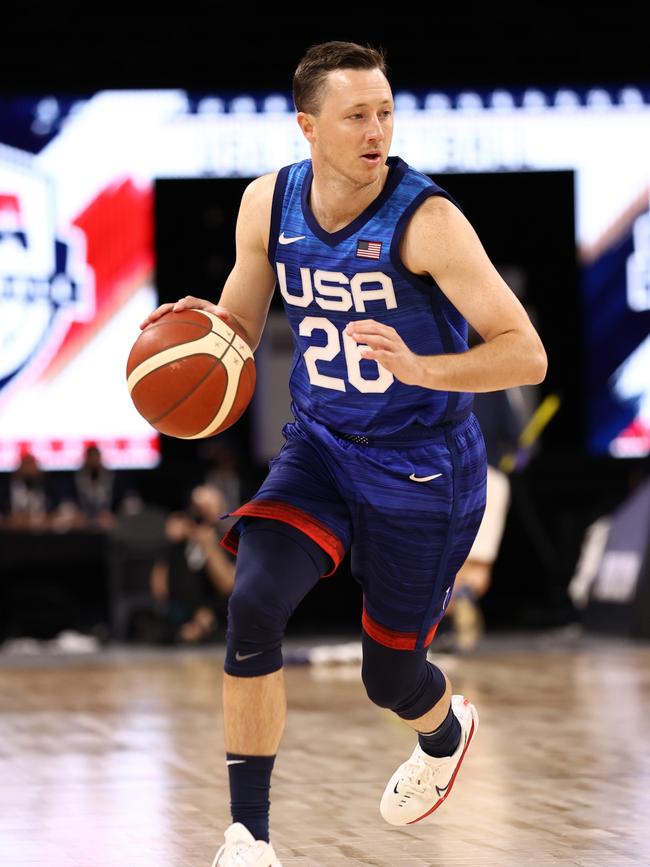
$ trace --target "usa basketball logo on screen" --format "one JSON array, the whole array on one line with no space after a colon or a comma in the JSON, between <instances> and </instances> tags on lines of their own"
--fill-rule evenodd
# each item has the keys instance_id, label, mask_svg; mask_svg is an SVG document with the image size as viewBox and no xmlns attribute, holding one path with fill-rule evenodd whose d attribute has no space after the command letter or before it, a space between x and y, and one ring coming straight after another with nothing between
<instances>
[{"instance_id":1,"label":"usa basketball logo on screen","mask_svg":"<svg viewBox=\"0 0 650 867\"><path fill-rule=\"evenodd\" d=\"M94 311L94 286L93 273L86 263L86 245L84 233L72 225L65 226L65 234L57 230L55 200L52 182L29 166L0 159L0 405L20 385L33 381L52 359L73 322L89 321Z\"/></svg>"}]
</instances>

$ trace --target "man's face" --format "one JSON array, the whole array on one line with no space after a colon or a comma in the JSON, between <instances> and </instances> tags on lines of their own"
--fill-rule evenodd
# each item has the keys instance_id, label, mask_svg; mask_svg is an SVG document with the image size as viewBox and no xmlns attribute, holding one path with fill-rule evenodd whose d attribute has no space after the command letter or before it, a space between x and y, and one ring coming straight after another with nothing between
<instances>
[{"instance_id":1,"label":"man's face","mask_svg":"<svg viewBox=\"0 0 650 867\"><path fill-rule=\"evenodd\" d=\"M324 87L320 113L316 115L298 113L303 120L301 126L312 146L314 157L318 159L321 165L328 164L347 178L361 184L372 183L380 176L390 150L393 128L393 102L392 93L387 79L379 69L343 69L330 72ZM371 159L364 156L371 153L376 155Z\"/></svg>"},{"instance_id":2,"label":"man's face","mask_svg":"<svg viewBox=\"0 0 650 867\"><path fill-rule=\"evenodd\" d=\"M227 508L225 498L222 492L211 485L199 485L192 491L191 502L194 511L206 522L211 523L218 521L220 515L224 513Z\"/></svg>"},{"instance_id":3,"label":"man's face","mask_svg":"<svg viewBox=\"0 0 650 867\"><path fill-rule=\"evenodd\" d=\"M35 457L27 452L22 458L18 470L19 474L25 477L30 477L35 478L39 476L41 472Z\"/></svg>"},{"instance_id":4,"label":"man's face","mask_svg":"<svg viewBox=\"0 0 650 867\"><path fill-rule=\"evenodd\" d=\"M89 447L86 452L85 461L87 468L92 470L101 468L101 455L98 449L93 447Z\"/></svg>"}]
</instances>

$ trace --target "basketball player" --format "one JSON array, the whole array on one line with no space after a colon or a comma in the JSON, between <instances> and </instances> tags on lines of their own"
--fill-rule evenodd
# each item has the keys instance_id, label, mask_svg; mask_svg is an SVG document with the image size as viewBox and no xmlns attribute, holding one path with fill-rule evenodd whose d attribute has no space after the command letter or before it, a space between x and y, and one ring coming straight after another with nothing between
<instances>
[{"instance_id":1,"label":"basketball player","mask_svg":"<svg viewBox=\"0 0 650 867\"><path fill-rule=\"evenodd\" d=\"M467 219L445 191L390 150L393 127L393 98L382 52L348 42L329 42L309 47L294 73L293 90L299 127L310 146L311 157L255 179L244 191L236 227L237 259L217 305L192 297L161 306L146 318L143 327L165 312L193 307L211 311L239 328L256 350L277 281L296 342L290 382L294 420L283 427L285 442L255 497L229 514L239 517L221 543L238 554L234 590L230 599L223 695L226 748L233 820L212 867L277 867L280 863L269 841L269 788L272 769L284 727L286 707L281 648L286 623L300 600L319 580L333 573L350 547L352 573L363 587L363 681L371 701L391 710L418 734L413 753L393 774L380 801L380 813L390 824L405 825L428 817L447 797L478 724L477 710L467 698L453 694L449 678L425 656L448 603L455 576L472 545L485 505L486 453L481 431L471 409L473 393L542 381L546 370L545 351L522 306L495 270ZM467 322L471 323L485 341L468 351Z\"/></svg>"}]
</instances>

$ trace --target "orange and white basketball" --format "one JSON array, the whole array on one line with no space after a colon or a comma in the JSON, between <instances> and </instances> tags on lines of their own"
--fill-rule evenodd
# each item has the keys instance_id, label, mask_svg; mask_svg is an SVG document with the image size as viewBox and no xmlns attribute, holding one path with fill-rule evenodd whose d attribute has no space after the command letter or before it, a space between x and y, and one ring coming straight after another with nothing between
<instances>
[{"instance_id":1,"label":"orange and white basketball","mask_svg":"<svg viewBox=\"0 0 650 867\"><path fill-rule=\"evenodd\" d=\"M128 357L126 373L129 392L137 411L155 428L162 433L182 439L205 438L219 433L236 422L249 404L255 389L256 371L253 353L246 341L219 317L212 313L192 308L179 312L169 311L144 329L135 342Z\"/></svg>"}]
</instances>

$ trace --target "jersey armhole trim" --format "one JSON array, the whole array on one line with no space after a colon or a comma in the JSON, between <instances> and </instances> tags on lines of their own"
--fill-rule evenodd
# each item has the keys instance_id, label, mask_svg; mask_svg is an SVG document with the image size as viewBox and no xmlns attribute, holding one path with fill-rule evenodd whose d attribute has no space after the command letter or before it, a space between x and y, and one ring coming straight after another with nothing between
<instances>
[{"instance_id":1,"label":"jersey armhole trim","mask_svg":"<svg viewBox=\"0 0 650 867\"><path fill-rule=\"evenodd\" d=\"M453 353L454 349L449 324L439 308L435 302L435 291L445 297L437 283L432 277L429 282L420 276L408 270L402 261L399 250L407 222L422 202L427 198L435 195L445 197L460 209L460 207L448 193L437 186L432 185L424 188L405 209L396 226L391 243L390 252L390 258L394 268L401 274L417 289L427 292L430 296L432 313L436 321L445 353ZM458 403L458 392L447 392L447 405L443 418L443 422L447 422L451 417Z\"/></svg>"},{"instance_id":2,"label":"jersey armhole trim","mask_svg":"<svg viewBox=\"0 0 650 867\"><path fill-rule=\"evenodd\" d=\"M432 196L441 196L448 199L453 204L459 207L450 195L439 188L433 186L423 189L404 210L396 225L391 242L390 251L390 258L395 269L407 279L414 287L430 291L435 287L437 289L437 284L433 278L426 279L408 270L401 259L400 252L401 243L407 223L414 213L424 200Z\"/></svg>"},{"instance_id":3,"label":"jersey armhole trim","mask_svg":"<svg viewBox=\"0 0 650 867\"><path fill-rule=\"evenodd\" d=\"M278 172L274 188L269 235L268 252L268 256L271 266L275 269L275 257L281 220L284 196L291 164L281 168Z\"/></svg>"}]
</instances>

